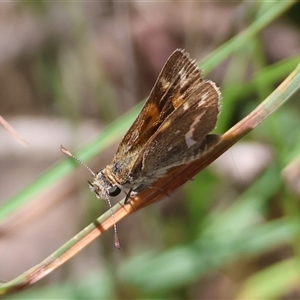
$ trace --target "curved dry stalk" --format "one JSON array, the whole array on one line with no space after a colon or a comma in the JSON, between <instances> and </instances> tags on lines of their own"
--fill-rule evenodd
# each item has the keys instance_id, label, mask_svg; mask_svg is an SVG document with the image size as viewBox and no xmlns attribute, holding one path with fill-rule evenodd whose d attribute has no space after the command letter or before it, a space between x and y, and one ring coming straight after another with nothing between
<instances>
[{"instance_id":1,"label":"curved dry stalk","mask_svg":"<svg viewBox=\"0 0 300 300\"><path fill-rule=\"evenodd\" d=\"M126 205L121 201L113 207L114 217L116 223L133 212L160 200L166 197L166 194L170 194L207 166L244 136L251 131L283 104L300 88L300 64L271 95L246 117L221 136L217 138L210 138L208 141L208 148L204 155L198 160L186 165L175 168L168 176L159 180L150 188L137 195ZM42 262L11 281L7 283L0 285L0 294L5 294L13 291L20 290L38 281L67 261L108 229L113 226L113 219L110 211L108 211L91 224L84 229Z\"/></svg>"},{"instance_id":2,"label":"curved dry stalk","mask_svg":"<svg viewBox=\"0 0 300 300\"><path fill-rule=\"evenodd\" d=\"M28 146L28 144L8 122L0 115L0 125L2 125L7 131L9 133L14 137L16 141L17 141L24 146Z\"/></svg>"}]
</instances>

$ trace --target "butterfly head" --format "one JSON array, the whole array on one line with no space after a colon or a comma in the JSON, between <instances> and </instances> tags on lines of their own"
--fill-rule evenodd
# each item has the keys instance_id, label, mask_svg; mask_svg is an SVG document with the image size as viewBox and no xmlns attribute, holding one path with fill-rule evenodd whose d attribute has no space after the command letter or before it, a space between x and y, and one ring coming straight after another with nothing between
<instances>
[{"instance_id":1,"label":"butterfly head","mask_svg":"<svg viewBox=\"0 0 300 300\"><path fill-rule=\"evenodd\" d=\"M112 184L111 180L108 179L104 172L104 170L100 171L94 175L94 180L91 182L88 181L90 188L95 194L97 198L106 199L109 197L114 197L120 194L121 190L117 185Z\"/></svg>"},{"instance_id":2,"label":"butterfly head","mask_svg":"<svg viewBox=\"0 0 300 300\"><path fill-rule=\"evenodd\" d=\"M91 189L95 194L97 198L105 199L109 200L109 197L113 197L119 195L121 191L121 189L117 186L119 185L114 184L114 180L109 178L109 171L108 171L104 169L98 172L99 173L94 173L89 167L75 156L68 150L62 146L61 147L61 151L65 154L73 158L81 164L92 174L94 178L92 182L88 181L89 185Z\"/></svg>"}]
</instances>

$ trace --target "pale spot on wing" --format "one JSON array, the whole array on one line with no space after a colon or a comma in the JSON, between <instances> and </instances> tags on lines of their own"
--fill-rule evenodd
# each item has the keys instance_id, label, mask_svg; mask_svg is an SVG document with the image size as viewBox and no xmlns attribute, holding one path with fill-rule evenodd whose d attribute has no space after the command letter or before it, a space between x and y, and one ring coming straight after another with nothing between
<instances>
[{"instance_id":1,"label":"pale spot on wing","mask_svg":"<svg viewBox=\"0 0 300 300\"><path fill-rule=\"evenodd\" d=\"M203 111L201 115L200 113L195 119L191 125L188 132L185 135L185 140L188 147L189 148L197 142L193 139L193 134L195 129L197 125L200 121L201 117L205 114L205 111Z\"/></svg>"},{"instance_id":2,"label":"pale spot on wing","mask_svg":"<svg viewBox=\"0 0 300 300\"><path fill-rule=\"evenodd\" d=\"M167 126L165 128L169 127L171 123L171 122L172 121L168 120L164 122L163 125L163 126Z\"/></svg>"},{"instance_id":3,"label":"pale spot on wing","mask_svg":"<svg viewBox=\"0 0 300 300\"><path fill-rule=\"evenodd\" d=\"M175 134L179 134L181 131L180 130L176 130L175 133Z\"/></svg>"},{"instance_id":4,"label":"pale spot on wing","mask_svg":"<svg viewBox=\"0 0 300 300\"><path fill-rule=\"evenodd\" d=\"M175 96L171 99L172 103L174 109L178 108L184 101L185 99L184 100L180 94L180 92L179 92L175 95L173 95Z\"/></svg>"},{"instance_id":5,"label":"pale spot on wing","mask_svg":"<svg viewBox=\"0 0 300 300\"><path fill-rule=\"evenodd\" d=\"M173 148L171 145L167 150L168 152L172 150Z\"/></svg>"},{"instance_id":6,"label":"pale spot on wing","mask_svg":"<svg viewBox=\"0 0 300 300\"><path fill-rule=\"evenodd\" d=\"M186 143L188 148L189 148L197 142L191 138L186 138Z\"/></svg>"},{"instance_id":7,"label":"pale spot on wing","mask_svg":"<svg viewBox=\"0 0 300 300\"><path fill-rule=\"evenodd\" d=\"M180 87L182 88L186 83L188 79L187 76L187 74L184 68L181 68L179 72L180 78Z\"/></svg>"},{"instance_id":8,"label":"pale spot on wing","mask_svg":"<svg viewBox=\"0 0 300 300\"><path fill-rule=\"evenodd\" d=\"M170 82L168 81L163 77L160 78L160 82L162 86L162 87L164 90L165 92L167 90L170 85Z\"/></svg>"},{"instance_id":9,"label":"pale spot on wing","mask_svg":"<svg viewBox=\"0 0 300 300\"><path fill-rule=\"evenodd\" d=\"M198 107L200 107L202 105L202 101L204 101L208 98L209 94L209 92L204 93L201 97L201 101L198 103Z\"/></svg>"},{"instance_id":10,"label":"pale spot on wing","mask_svg":"<svg viewBox=\"0 0 300 300\"><path fill-rule=\"evenodd\" d=\"M190 106L188 102L184 102L183 105L183 107L184 111L188 110Z\"/></svg>"}]
</instances>

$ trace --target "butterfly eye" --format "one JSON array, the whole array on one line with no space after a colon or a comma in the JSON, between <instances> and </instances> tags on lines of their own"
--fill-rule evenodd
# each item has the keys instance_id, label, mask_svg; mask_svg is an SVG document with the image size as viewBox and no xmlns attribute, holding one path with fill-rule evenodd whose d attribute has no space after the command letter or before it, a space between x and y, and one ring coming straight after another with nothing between
<instances>
[{"instance_id":1,"label":"butterfly eye","mask_svg":"<svg viewBox=\"0 0 300 300\"><path fill-rule=\"evenodd\" d=\"M114 186L108 189L108 195L112 197L116 196L120 194L121 190L118 186Z\"/></svg>"}]
</instances>

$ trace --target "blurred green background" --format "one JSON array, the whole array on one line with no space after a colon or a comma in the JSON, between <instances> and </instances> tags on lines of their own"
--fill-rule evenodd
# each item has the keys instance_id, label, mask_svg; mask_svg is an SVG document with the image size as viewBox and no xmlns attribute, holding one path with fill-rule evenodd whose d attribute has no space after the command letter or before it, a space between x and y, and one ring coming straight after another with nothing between
<instances>
[{"instance_id":1,"label":"blurred green background","mask_svg":"<svg viewBox=\"0 0 300 300\"><path fill-rule=\"evenodd\" d=\"M78 156L96 171L109 163L121 137L134 119L139 108L131 109L148 95L165 61L176 48L184 48L198 61L206 77L216 82L222 93L222 110L216 132L223 133L246 115L272 92L300 61L300 4L292 1L216 2L121 2L117 1L95 2L59 2L37 1L0 3L0 113L28 143L29 147L23 147L0 127L0 235L0 279L4 284L44 259L107 209L107 203L99 201L90 191L86 182L91 177L85 169L65 159L59 150L61 143L72 151L79 148ZM284 106L194 179L168 198L133 215L117 225L123 250L114 249L112 230L106 233L63 266L30 288L6 299L221 299L248 299L252 298L293 299L300 298L300 155L299 92ZM245 30L243 38L236 43L227 42Z\"/></svg>"}]
</instances>

